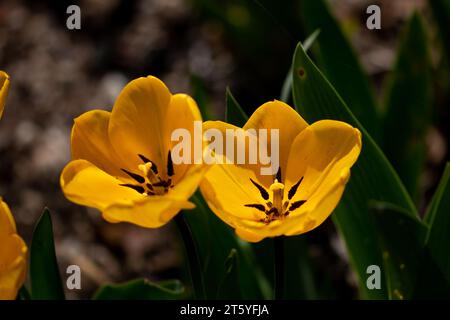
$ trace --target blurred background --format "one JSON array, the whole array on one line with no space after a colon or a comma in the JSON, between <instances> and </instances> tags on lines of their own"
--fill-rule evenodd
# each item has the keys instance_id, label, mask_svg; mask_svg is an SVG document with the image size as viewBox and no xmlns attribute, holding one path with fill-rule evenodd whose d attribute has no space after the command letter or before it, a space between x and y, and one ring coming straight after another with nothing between
<instances>
[{"instance_id":1,"label":"blurred background","mask_svg":"<svg viewBox=\"0 0 450 320\"><path fill-rule=\"evenodd\" d=\"M0 68L11 76L11 87L0 129L0 194L10 206L16 218L19 231L29 245L34 225L46 205L51 210L54 224L57 253L63 279L67 265L76 264L82 268L82 290L67 291L68 298L89 298L99 285L106 282L119 282L138 277L146 277L156 280L178 277L182 274L182 257L177 236L172 225L155 230L149 230L125 224L110 224L103 221L97 211L72 204L65 199L59 187L59 174L70 158L70 132L74 117L94 108L109 110L122 87L131 79L151 74L161 78L173 92L185 92L195 97L204 111L205 118L224 119L225 89L228 85L234 95L249 114L267 100L279 99L283 82L289 69L296 44L308 36L301 19L301 1L241 0L216 1L210 0L122 0L47 1L2 0L0 4ZM426 137L426 170L420 175L419 208L424 209L435 189L448 155L449 139L449 122L448 67L436 48L440 45L427 2L422 0L369 1L361 0L335 0L328 3L350 41L364 69L370 75L378 100L382 99L385 79L393 67L400 33L412 11L418 10L424 19L430 43L429 49L433 65L433 120ZM326 274L329 279L325 296L337 298L356 298L355 279L349 267L345 250L330 220L308 235L307 250L320 274ZM377 3L381 8L382 30L367 30L366 25L366 7ZM81 30L67 30L67 6L77 4L81 9ZM264 250L264 243L255 250Z\"/></svg>"}]
</instances>

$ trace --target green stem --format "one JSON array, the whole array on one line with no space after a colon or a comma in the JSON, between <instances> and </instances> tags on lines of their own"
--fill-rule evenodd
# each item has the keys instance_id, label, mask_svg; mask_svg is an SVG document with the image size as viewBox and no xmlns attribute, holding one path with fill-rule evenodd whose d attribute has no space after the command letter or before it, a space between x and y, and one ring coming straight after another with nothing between
<instances>
[{"instance_id":1,"label":"green stem","mask_svg":"<svg viewBox=\"0 0 450 320\"><path fill-rule=\"evenodd\" d=\"M195 240L192 233L189 225L184 216L182 212L177 214L174 219L182 238L186 252L187 259L188 261L189 273L194 291L195 299L206 299L203 279L201 266L198 254L196 249Z\"/></svg>"},{"instance_id":2,"label":"green stem","mask_svg":"<svg viewBox=\"0 0 450 320\"><path fill-rule=\"evenodd\" d=\"M277 301L283 299L285 275L285 266L284 243L284 236L274 237L274 260L275 282L275 292L274 297Z\"/></svg>"}]
</instances>

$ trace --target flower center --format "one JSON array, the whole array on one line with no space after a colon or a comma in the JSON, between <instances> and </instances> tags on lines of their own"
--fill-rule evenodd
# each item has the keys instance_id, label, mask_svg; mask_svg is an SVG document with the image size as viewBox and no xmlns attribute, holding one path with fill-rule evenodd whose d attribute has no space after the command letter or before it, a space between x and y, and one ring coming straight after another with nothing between
<instances>
[{"instance_id":1,"label":"flower center","mask_svg":"<svg viewBox=\"0 0 450 320\"><path fill-rule=\"evenodd\" d=\"M139 174L132 172L122 168L121 170L134 180L137 183L133 183L119 184L122 186L130 188L142 194L147 196L154 195L163 195L167 193L173 186L171 177L174 175L174 170L171 155L170 149L168 153L167 168L167 179L162 178L155 163L139 153L138 157L144 162L138 165Z\"/></svg>"},{"instance_id":2,"label":"flower center","mask_svg":"<svg viewBox=\"0 0 450 320\"><path fill-rule=\"evenodd\" d=\"M256 209L265 213L267 215L262 219L259 220L268 225L272 220L283 219L288 216L290 212L299 208L307 201L305 200L291 201L295 195L304 177L300 178L298 182L291 187L287 196L287 200L284 201L284 192L285 186L281 181L281 167L278 171L273 183L270 185L269 190L272 194L272 201L269 200L270 196L268 191L261 185L250 178L251 181L260 193L261 197L265 200L265 204L245 204L244 206Z\"/></svg>"}]
</instances>

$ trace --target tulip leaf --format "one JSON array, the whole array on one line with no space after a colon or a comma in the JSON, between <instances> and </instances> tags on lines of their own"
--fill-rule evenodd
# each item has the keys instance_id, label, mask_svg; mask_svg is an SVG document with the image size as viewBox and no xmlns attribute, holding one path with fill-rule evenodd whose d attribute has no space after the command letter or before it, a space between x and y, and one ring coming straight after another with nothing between
<instances>
[{"instance_id":1,"label":"tulip leaf","mask_svg":"<svg viewBox=\"0 0 450 320\"><path fill-rule=\"evenodd\" d=\"M293 87L294 102L303 117L311 123L321 119L332 119L344 121L358 128L362 134L363 147L358 161L352 168L352 176L346 188L344 195L333 216L334 221L345 241L348 249L351 261L359 277L361 294L368 298L388 298L384 285L382 290L368 290L365 284L366 268L373 264L382 265L382 257L373 216L369 208L369 200L389 202L407 211L412 215L417 213L413 203L395 171L380 149L368 133L362 126L330 83L310 59L299 44L294 54Z\"/></svg>"},{"instance_id":2,"label":"tulip leaf","mask_svg":"<svg viewBox=\"0 0 450 320\"><path fill-rule=\"evenodd\" d=\"M217 297L219 299L234 299L238 300L242 299L242 293L240 284L239 265L239 255L237 250L234 247L230 252L225 262L224 269L224 275L221 282L219 286Z\"/></svg>"},{"instance_id":3,"label":"tulip leaf","mask_svg":"<svg viewBox=\"0 0 450 320\"><path fill-rule=\"evenodd\" d=\"M20 289L18 293L17 300L31 300L31 297L30 293L25 285L23 285Z\"/></svg>"},{"instance_id":4,"label":"tulip leaf","mask_svg":"<svg viewBox=\"0 0 450 320\"><path fill-rule=\"evenodd\" d=\"M385 277L387 286L389 299L401 300L406 299L410 299L413 297L416 284L421 265L421 257L422 257L426 234L428 228L416 217L408 213L403 209L389 203L377 202L372 206L379 233L378 231L383 254L383 266L382 273Z\"/></svg>"},{"instance_id":5,"label":"tulip leaf","mask_svg":"<svg viewBox=\"0 0 450 320\"><path fill-rule=\"evenodd\" d=\"M103 286L94 294L93 299L96 300L173 300L186 298L185 295L185 289L181 282L177 280L169 280L156 283L150 281L146 279L136 279L134 280L120 284L108 284Z\"/></svg>"},{"instance_id":6,"label":"tulip leaf","mask_svg":"<svg viewBox=\"0 0 450 320\"><path fill-rule=\"evenodd\" d=\"M413 198L417 199L418 180L424 164L426 150L425 143L425 135L431 121L431 71L429 58L427 50L427 41L424 28L419 15L415 13L411 18L402 37L394 70L391 74L389 79L385 103L385 115L383 121L382 141L384 152L395 168Z\"/></svg>"},{"instance_id":7,"label":"tulip leaf","mask_svg":"<svg viewBox=\"0 0 450 320\"><path fill-rule=\"evenodd\" d=\"M211 212L201 195L198 191L191 199L196 205L196 209L189 211L184 215L189 224L196 241L198 252L202 266L206 293L206 298L216 298L221 282L222 278L217 275L218 270L223 270L224 262L233 248L236 250L239 257L239 270L241 291L244 299L262 299L269 298L271 293L266 279L256 263L252 248L249 244L238 239L232 229L221 221L215 214Z\"/></svg>"},{"instance_id":8,"label":"tulip leaf","mask_svg":"<svg viewBox=\"0 0 450 320\"><path fill-rule=\"evenodd\" d=\"M30 253L30 265L31 295L33 300L54 300L65 299L64 291L59 271L56 257L54 244L52 222L49 210L45 209L36 226L33 234Z\"/></svg>"},{"instance_id":9,"label":"tulip leaf","mask_svg":"<svg viewBox=\"0 0 450 320\"><path fill-rule=\"evenodd\" d=\"M366 74L363 70L349 42L346 38L335 18L333 17L324 0L303 0L301 4L300 12L307 32L311 32L318 29L322 30L320 36L313 46L315 56L318 60L318 64L328 79L340 94L353 113L371 135L378 141L379 135L379 124L377 111L375 102L368 78Z\"/></svg>"},{"instance_id":10,"label":"tulip leaf","mask_svg":"<svg viewBox=\"0 0 450 320\"><path fill-rule=\"evenodd\" d=\"M431 256L446 278L449 283L450 281L450 256L449 254L450 240L450 163L447 163L445 170L426 216L425 220L429 227L429 231L427 235L427 246Z\"/></svg>"},{"instance_id":11,"label":"tulip leaf","mask_svg":"<svg viewBox=\"0 0 450 320\"><path fill-rule=\"evenodd\" d=\"M232 94L229 88L227 88L226 91L226 102L225 121L232 124L242 128L248 119L248 117L240 105L236 100Z\"/></svg>"},{"instance_id":12,"label":"tulip leaf","mask_svg":"<svg viewBox=\"0 0 450 320\"><path fill-rule=\"evenodd\" d=\"M280 97L281 101L288 103L292 97L292 65L289 70L283 83L282 89ZM316 40L320 33L320 29L317 29L307 37L303 43L303 46L305 50L306 53L312 45Z\"/></svg>"}]
</instances>

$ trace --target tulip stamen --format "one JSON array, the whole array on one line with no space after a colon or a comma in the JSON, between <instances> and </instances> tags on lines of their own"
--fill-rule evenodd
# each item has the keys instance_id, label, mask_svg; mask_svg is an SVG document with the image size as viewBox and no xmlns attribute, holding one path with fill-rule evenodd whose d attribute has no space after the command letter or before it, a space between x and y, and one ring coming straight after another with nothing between
<instances>
[{"instance_id":1,"label":"tulip stamen","mask_svg":"<svg viewBox=\"0 0 450 320\"><path fill-rule=\"evenodd\" d=\"M284 200L284 192L285 186L281 181L281 168L279 168L273 182L270 186L268 191L261 185L250 178L252 184L256 186L262 198L266 200L265 205L261 204L244 204L245 207L253 208L265 213L265 217L259 220L267 225L272 221L278 219L282 219L288 216L292 211L301 207L307 200L302 200L290 202L297 192L298 188L304 178L302 176L298 182L289 189L287 197L287 200ZM269 191L272 192L272 199L269 201Z\"/></svg>"},{"instance_id":2,"label":"tulip stamen","mask_svg":"<svg viewBox=\"0 0 450 320\"><path fill-rule=\"evenodd\" d=\"M174 169L172 160L171 155L171 151L169 150L168 158L167 163L167 176L170 177L166 180L162 179L158 171L158 169L155 163L143 155L138 153L139 158L145 163L138 165L138 168L142 175L134 173L125 169L120 169L134 180L139 183L138 185L130 184L129 183L121 184L119 185L130 188L146 196L151 195L162 195L167 193L171 187L173 189L172 178L171 178L174 174Z\"/></svg>"},{"instance_id":3,"label":"tulip stamen","mask_svg":"<svg viewBox=\"0 0 450 320\"><path fill-rule=\"evenodd\" d=\"M269 194L265 188L256 182L251 178L250 179L251 181L259 191L261 196L264 200L268 200L269 198Z\"/></svg>"}]
</instances>

